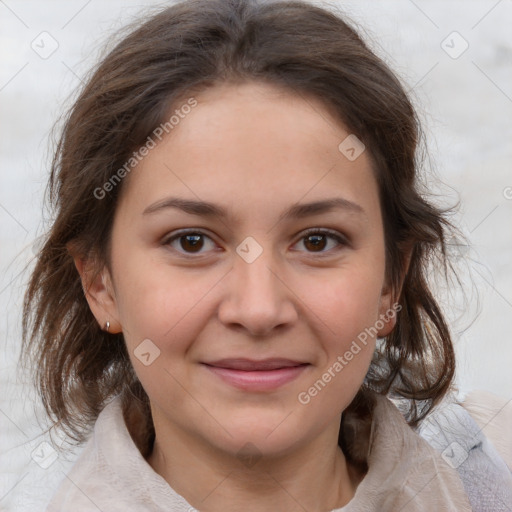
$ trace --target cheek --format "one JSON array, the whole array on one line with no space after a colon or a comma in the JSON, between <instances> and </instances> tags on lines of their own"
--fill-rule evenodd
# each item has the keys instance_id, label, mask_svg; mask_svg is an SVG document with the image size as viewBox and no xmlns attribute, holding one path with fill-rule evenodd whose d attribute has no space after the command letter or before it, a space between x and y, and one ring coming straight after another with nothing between
<instances>
[{"instance_id":1,"label":"cheek","mask_svg":"<svg viewBox=\"0 0 512 512\"><path fill-rule=\"evenodd\" d=\"M156 265L142 267L136 263L125 262L123 267L126 272L120 280L119 291L123 298L120 304L119 311L126 345L132 365L142 385L152 400L162 404L172 404L173 408L182 406L190 398L182 386L191 379L188 373L191 367L185 363L191 348L205 326L209 314L205 310L207 302L203 297L208 289L212 288L217 280L209 276L192 278L184 272L166 266L165 270ZM137 269L145 268L144 273Z\"/></svg>"},{"instance_id":2,"label":"cheek","mask_svg":"<svg viewBox=\"0 0 512 512\"><path fill-rule=\"evenodd\" d=\"M134 253L118 263L117 272L118 311L128 347L133 350L145 339L150 339L159 347L167 351L176 352L184 351L202 328L201 317L204 321L204 304L202 300L206 292L213 287L218 279L211 275L195 276L189 271L172 267L160 261L149 261L141 254Z\"/></svg>"},{"instance_id":3,"label":"cheek","mask_svg":"<svg viewBox=\"0 0 512 512\"><path fill-rule=\"evenodd\" d=\"M358 307L359 301L353 296L342 303L345 309L339 309L340 303L332 304L331 329L324 331L323 340L324 356L311 376L298 391L296 398L298 408L309 417L318 418L321 423L326 424L340 414L349 405L360 388L369 369L375 348L375 338L369 331L373 323L363 308Z\"/></svg>"},{"instance_id":4,"label":"cheek","mask_svg":"<svg viewBox=\"0 0 512 512\"><path fill-rule=\"evenodd\" d=\"M357 337L360 332L374 324L378 318L381 293L382 280L380 275L373 273L369 267L362 267L353 266L341 270L328 276L325 281L310 289L310 306L323 322L332 339L330 344L337 345L342 349L347 340Z\"/></svg>"},{"instance_id":5,"label":"cheek","mask_svg":"<svg viewBox=\"0 0 512 512\"><path fill-rule=\"evenodd\" d=\"M340 272L336 279L331 279L315 289L315 293L309 305L321 320L317 334L318 339L322 340L324 355L319 363L319 367L312 381L311 397L323 390L324 386L330 390L325 395L323 400L332 401L339 405L339 399L345 396L353 396L361 384L368 370L375 347L378 327L376 323L379 319L380 280L366 269L352 267L349 272Z\"/></svg>"}]
</instances>

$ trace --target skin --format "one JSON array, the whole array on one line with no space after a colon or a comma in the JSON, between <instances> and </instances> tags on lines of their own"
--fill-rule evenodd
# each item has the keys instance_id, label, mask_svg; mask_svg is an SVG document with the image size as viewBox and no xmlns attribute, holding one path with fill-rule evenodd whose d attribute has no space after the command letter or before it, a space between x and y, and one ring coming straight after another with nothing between
<instances>
[{"instance_id":1,"label":"skin","mask_svg":"<svg viewBox=\"0 0 512 512\"><path fill-rule=\"evenodd\" d=\"M392 306L394 296L386 285L384 232L376 182L367 150L351 162L337 148L350 133L319 101L265 84L249 83L217 86L195 95L198 105L140 162L125 181L113 224L111 262L95 279L88 279L91 262L75 258L92 311L102 328L108 319L111 332L123 332L134 368L150 399L157 440L147 463L195 508L207 511L238 511L250 505L251 511L325 511L344 506L352 497L363 476L348 464L337 442L341 416L363 383L376 344L373 337L308 404L299 403L298 394L308 390L366 328L373 326ZM299 359L310 364L296 379L272 391L258 392L236 389L200 363L228 357ZM291 205L341 196L361 206L365 214L340 209L302 218L279 220L279 215ZM229 219L199 217L170 207L143 214L148 207L170 196L212 202L229 210ZM344 245L329 237L320 240L319 249L303 234L307 228L332 229L347 239ZM236 248L250 235L264 251L250 264L236 253ZM133 353L145 338L159 348L161 354L147 367ZM173 233L186 228L205 233L196 251L181 237L165 244ZM377 333L386 337L396 324L393 317ZM256 456L251 463L239 455L242 448Z\"/></svg>"}]
</instances>

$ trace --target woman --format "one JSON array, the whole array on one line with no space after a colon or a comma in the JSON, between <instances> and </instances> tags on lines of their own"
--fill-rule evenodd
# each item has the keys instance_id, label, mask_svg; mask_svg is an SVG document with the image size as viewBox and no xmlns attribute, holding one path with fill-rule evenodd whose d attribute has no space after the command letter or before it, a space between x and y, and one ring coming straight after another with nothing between
<instances>
[{"instance_id":1,"label":"woman","mask_svg":"<svg viewBox=\"0 0 512 512\"><path fill-rule=\"evenodd\" d=\"M25 352L34 356L40 390L48 413L80 443L95 429L84 451L47 510L300 510L321 511L472 510L458 471L413 430L451 389L456 364L449 329L426 281L427 264L437 255L446 266L445 236L453 227L419 190L417 149L421 134L416 114L399 81L344 20L330 12L303 2L193 0L170 6L132 30L99 65L71 109L53 163L49 192L57 213L27 290L24 320ZM388 398L404 398L407 406L402 415Z\"/></svg>"}]
</instances>

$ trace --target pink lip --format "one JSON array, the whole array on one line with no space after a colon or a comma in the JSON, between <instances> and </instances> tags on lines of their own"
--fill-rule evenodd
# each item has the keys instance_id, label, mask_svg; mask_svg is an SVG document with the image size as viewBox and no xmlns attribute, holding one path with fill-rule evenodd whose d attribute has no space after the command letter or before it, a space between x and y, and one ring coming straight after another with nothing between
<instances>
[{"instance_id":1,"label":"pink lip","mask_svg":"<svg viewBox=\"0 0 512 512\"><path fill-rule=\"evenodd\" d=\"M305 369L310 364L281 359L272 359L261 361L253 361L245 359L229 359L206 364L205 367L224 381L237 388L249 391L267 391L275 389L297 378Z\"/></svg>"}]
</instances>

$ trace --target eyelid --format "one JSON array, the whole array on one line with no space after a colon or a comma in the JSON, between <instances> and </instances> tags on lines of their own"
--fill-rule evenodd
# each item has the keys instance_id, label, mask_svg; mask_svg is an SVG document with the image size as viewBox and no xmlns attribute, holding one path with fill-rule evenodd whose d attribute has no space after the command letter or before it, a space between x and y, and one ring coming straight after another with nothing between
<instances>
[{"instance_id":1,"label":"eyelid","mask_svg":"<svg viewBox=\"0 0 512 512\"><path fill-rule=\"evenodd\" d=\"M311 234L319 234L317 233L328 235L333 237L337 239L341 242L345 244L349 244L348 238L342 233L336 230L328 228L316 227L318 228L309 228L302 232L300 239Z\"/></svg>"}]
</instances>

